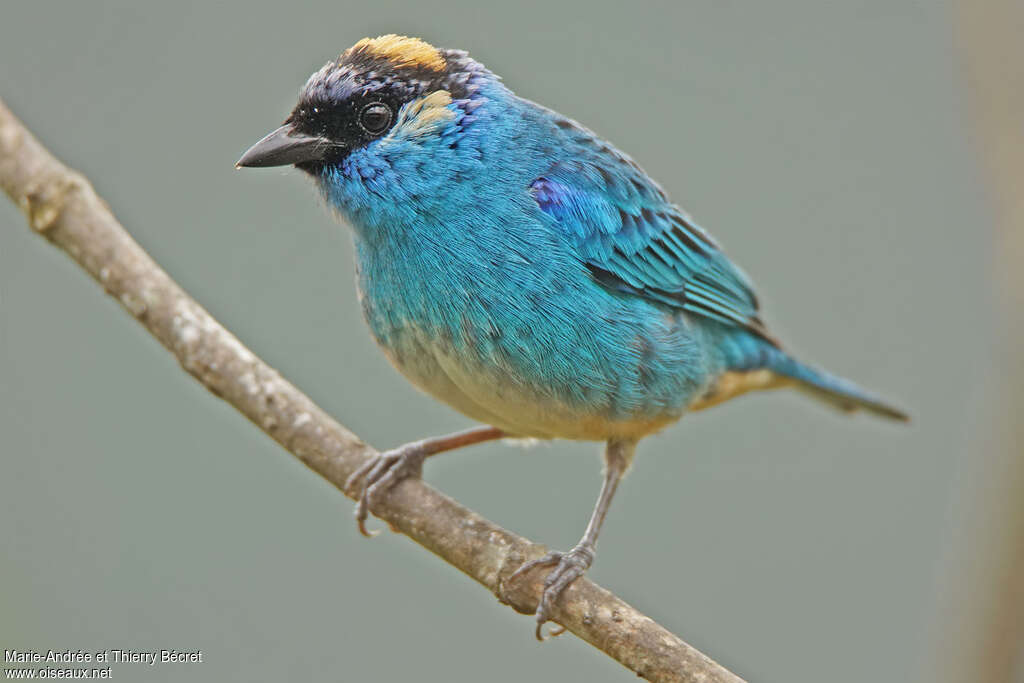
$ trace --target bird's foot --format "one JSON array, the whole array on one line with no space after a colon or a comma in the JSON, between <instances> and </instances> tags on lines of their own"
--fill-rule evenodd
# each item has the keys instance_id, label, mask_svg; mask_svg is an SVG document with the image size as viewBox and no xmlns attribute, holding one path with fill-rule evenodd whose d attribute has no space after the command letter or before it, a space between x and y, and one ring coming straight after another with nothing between
<instances>
[{"instance_id":1,"label":"bird's foot","mask_svg":"<svg viewBox=\"0 0 1024 683\"><path fill-rule=\"evenodd\" d=\"M370 459L347 479L344 486L344 491L358 490L358 500L354 511L360 533L367 537L375 536L378 532L368 532L365 525L369 511L378 497L400 482L408 478L421 478L423 461L427 456L427 451L421 443L411 443L398 448L380 453Z\"/></svg>"},{"instance_id":2,"label":"bird's foot","mask_svg":"<svg viewBox=\"0 0 1024 683\"><path fill-rule=\"evenodd\" d=\"M593 546L581 543L568 552L553 551L540 558L525 563L509 577L509 582L513 581L537 567L554 566L553 570L549 572L544 581L544 589L536 610L537 624L535 634L538 640L543 641L542 627L550 618L554 603L565 589L575 580L584 574L593 562L595 554ZM552 637L559 635L566 629L562 628L551 633Z\"/></svg>"}]
</instances>

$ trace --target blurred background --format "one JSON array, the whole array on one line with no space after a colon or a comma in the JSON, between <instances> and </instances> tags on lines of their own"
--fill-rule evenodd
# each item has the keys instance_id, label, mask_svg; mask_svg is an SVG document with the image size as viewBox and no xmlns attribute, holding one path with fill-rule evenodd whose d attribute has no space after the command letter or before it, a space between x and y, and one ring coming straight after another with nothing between
<instances>
[{"instance_id":1,"label":"blurred background","mask_svg":"<svg viewBox=\"0 0 1024 683\"><path fill-rule=\"evenodd\" d=\"M1020 583L1012 542L1014 465L1020 449L1007 401L1023 371L1007 335L1020 331L1019 296L1009 296L1020 241L1007 146L1020 148L1024 107L1006 117L1012 93L997 76L1019 80L1021 63L1002 50L1024 27L942 2L908 0L636 3L604 2L259 2L5 2L0 23L0 96L56 155L88 176L130 232L176 280L251 348L364 439L380 448L469 426L466 419L412 389L376 350L359 316L349 230L330 218L296 171L235 172L235 159L286 116L308 74L361 37L396 31L471 52L519 93L580 120L632 155L715 236L757 282L769 324L799 354L891 398L915 417L909 427L838 415L790 393L750 396L696 416L645 442L610 514L592 577L746 679L763 682L1021 680ZM627 680L628 671L569 635L538 646L530 618L515 614L462 575L398 535L363 541L351 519L351 503L182 372L173 359L70 261L30 232L14 206L0 201L0 643L18 649L202 649L203 664L112 666L115 680L418 680L422 681ZM571 546L582 532L601 479L597 444L551 443L526 451L497 443L443 456L427 466L427 481L497 523L557 549Z\"/></svg>"}]
</instances>

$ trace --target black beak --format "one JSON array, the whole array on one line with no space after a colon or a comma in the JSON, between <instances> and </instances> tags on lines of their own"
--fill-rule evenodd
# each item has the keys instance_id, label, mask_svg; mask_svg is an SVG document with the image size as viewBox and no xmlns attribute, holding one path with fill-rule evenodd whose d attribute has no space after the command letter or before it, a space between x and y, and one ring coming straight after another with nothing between
<instances>
[{"instance_id":1,"label":"black beak","mask_svg":"<svg viewBox=\"0 0 1024 683\"><path fill-rule=\"evenodd\" d=\"M324 160L344 146L326 138L303 134L295 130L287 123L266 136L246 151L236 164L236 168L247 167L267 167L287 165Z\"/></svg>"}]
</instances>

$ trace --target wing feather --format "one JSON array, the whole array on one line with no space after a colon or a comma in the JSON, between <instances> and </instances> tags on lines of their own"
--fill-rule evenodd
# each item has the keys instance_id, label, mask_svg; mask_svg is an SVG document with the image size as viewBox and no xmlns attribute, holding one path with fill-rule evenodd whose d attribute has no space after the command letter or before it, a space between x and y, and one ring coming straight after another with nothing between
<instances>
[{"instance_id":1,"label":"wing feather","mask_svg":"<svg viewBox=\"0 0 1024 683\"><path fill-rule=\"evenodd\" d=\"M578 246L582 260L596 281L617 292L632 294L728 325L744 328L774 343L760 319L758 301L747 276L727 258L715 241L676 206L671 204L659 187L627 157L605 145L583 128L566 128L576 134L579 156L570 162L557 162L529 188L540 209Z\"/></svg>"}]
</instances>

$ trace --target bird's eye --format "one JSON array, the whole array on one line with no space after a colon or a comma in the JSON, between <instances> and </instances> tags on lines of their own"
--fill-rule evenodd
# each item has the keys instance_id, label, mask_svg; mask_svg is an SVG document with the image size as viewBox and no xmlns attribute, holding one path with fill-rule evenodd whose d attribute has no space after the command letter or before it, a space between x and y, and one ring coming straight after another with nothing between
<instances>
[{"instance_id":1,"label":"bird's eye","mask_svg":"<svg viewBox=\"0 0 1024 683\"><path fill-rule=\"evenodd\" d=\"M359 123L366 131L372 135L377 135L386 130L392 119L392 112L390 107L386 103L377 102L366 105L359 114Z\"/></svg>"}]
</instances>

